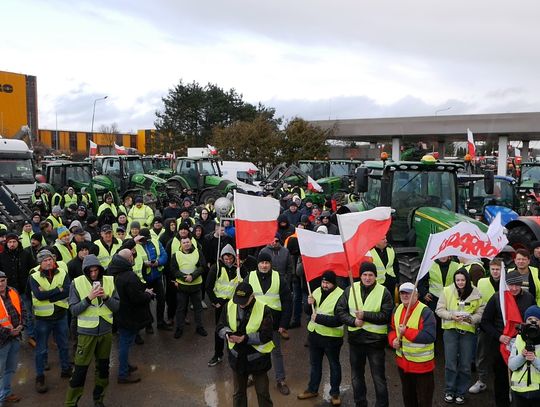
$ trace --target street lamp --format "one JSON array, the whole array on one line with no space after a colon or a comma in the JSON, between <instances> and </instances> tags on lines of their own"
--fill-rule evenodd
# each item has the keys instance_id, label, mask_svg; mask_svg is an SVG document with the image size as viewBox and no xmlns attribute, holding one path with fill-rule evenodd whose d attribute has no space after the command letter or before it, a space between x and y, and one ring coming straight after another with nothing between
<instances>
[{"instance_id":1,"label":"street lamp","mask_svg":"<svg viewBox=\"0 0 540 407\"><path fill-rule=\"evenodd\" d=\"M91 133L93 133L93 129L94 123L95 112L96 102L100 100L104 100L108 98L108 96L103 96L105 97L98 98L94 100L93 107L92 121L91 128Z\"/></svg>"},{"instance_id":2,"label":"street lamp","mask_svg":"<svg viewBox=\"0 0 540 407\"><path fill-rule=\"evenodd\" d=\"M436 110L435 112L435 116L437 116L439 112L440 113L441 112L450 110L452 107L453 106L449 106L449 107L441 109Z\"/></svg>"}]
</instances>

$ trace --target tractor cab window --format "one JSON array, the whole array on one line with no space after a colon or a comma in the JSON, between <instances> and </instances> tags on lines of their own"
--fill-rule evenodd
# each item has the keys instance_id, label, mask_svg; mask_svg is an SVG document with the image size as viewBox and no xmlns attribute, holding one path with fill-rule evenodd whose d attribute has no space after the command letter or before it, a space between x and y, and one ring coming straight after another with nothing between
<instances>
[{"instance_id":1,"label":"tractor cab window","mask_svg":"<svg viewBox=\"0 0 540 407\"><path fill-rule=\"evenodd\" d=\"M507 181L499 179L495 179L494 184L494 188L493 195L487 195L484 188L484 181L478 181L474 183L472 196L476 198L476 197L480 197L484 200L495 200L499 204L507 206L512 206L514 198L514 191L513 187L511 183Z\"/></svg>"},{"instance_id":2,"label":"tractor cab window","mask_svg":"<svg viewBox=\"0 0 540 407\"><path fill-rule=\"evenodd\" d=\"M144 170L142 162L140 159L136 158L137 159L128 159L124 161L124 168L125 174L131 176L135 174L143 174Z\"/></svg>"},{"instance_id":3,"label":"tractor cab window","mask_svg":"<svg viewBox=\"0 0 540 407\"><path fill-rule=\"evenodd\" d=\"M200 161L200 171L201 175L208 175L217 176L218 174L215 164L213 161L206 161L202 160L204 161Z\"/></svg>"},{"instance_id":4,"label":"tractor cab window","mask_svg":"<svg viewBox=\"0 0 540 407\"><path fill-rule=\"evenodd\" d=\"M91 170L89 166L67 166L66 169L66 179L68 182L71 180L84 183L90 183L92 178Z\"/></svg>"},{"instance_id":5,"label":"tractor cab window","mask_svg":"<svg viewBox=\"0 0 540 407\"><path fill-rule=\"evenodd\" d=\"M118 158L108 158L103 161L102 168L102 172L104 175L108 175L116 177L120 177L120 162Z\"/></svg>"},{"instance_id":6,"label":"tractor cab window","mask_svg":"<svg viewBox=\"0 0 540 407\"><path fill-rule=\"evenodd\" d=\"M300 162L299 165L300 170L309 175L315 180L327 177L326 170L328 163L308 162Z\"/></svg>"},{"instance_id":7,"label":"tractor cab window","mask_svg":"<svg viewBox=\"0 0 540 407\"><path fill-rule=\"evenodd\" d=\"M177 173L185 179L191 188L196 188L198 184L198 176L197 172L196 163L194 160L187 159L183 159L178 162L177 169Z\"/></svg>"},{"instance_id":8,"label":"tractor cab window","mask_svg":"<svg viewBox=\"0 0 540 407\"><path fill-rule=\"evenodd\" d=\"M368 208L370 209L374 208L378 206L380 201L381 183L381 175L374 177L370 176L368 180L368 189L364 195L364 199L366 203Z\"/></svg>"},{"instance_id":9,"label":"tractor cab window","mask_svg":"<svg viewBox=\"0 0 540 407\"><path fill-rule=\"evenodd\" d=\"M537 166L523 165L521 169L522 173L521 174L521 180L524 181L529 181L531 180L536 181L540 181L540 166Z\"/></svg>"},{"instance_id":10,"label":"tractor cab window","mask_svg":"<svg viewBox=\"0 0 540 407\"><path fill-rule=\"evenodd\" d=\"M337 176L341 177L344 176L348 176L350 172L350 167L348 163L331 163L330 168L330 172L329 176L332 177Z\"/></svg>"}]
</instances>

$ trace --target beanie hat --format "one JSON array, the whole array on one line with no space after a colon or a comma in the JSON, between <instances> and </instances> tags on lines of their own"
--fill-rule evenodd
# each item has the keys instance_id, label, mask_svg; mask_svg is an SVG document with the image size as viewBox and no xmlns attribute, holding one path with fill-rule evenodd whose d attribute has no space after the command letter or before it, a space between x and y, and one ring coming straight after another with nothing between
<instances>
[{"instance_id":1,"label":"beanie hat","mask_svg":"<svg viewBox=\"0 0 540 407\"><path fill-rule=\"evenodd\" d=\"M66 226L61 226L57 228L57 230L58 238L60 239L66 236L68 236L71 234Z\"/></svg>"},{"instance_id":2,"label":"beanie hat","mask_svg":"<svg viewBox=\"0 0 540 407\"><path fill-rule=\"evenodd\" d=\"M365 272L373 272L376 276L377 274L377 269L374 263L368 262L362 262L360 266L360 275L364 273Z\"/></svg>"},{"instance_id":3,"label":"beanie hat","mask_svg":"<svg viewBox=\"0 0 540 407\"><path fill-rule=\"evenodd\" d=\"M79 252L85 249L88 250L90 250L90 246L89 242L84 241L76 244L76 248L77 252Z\"/></svg>"},{"instance_id":4,"label":"beanie hat","mask_svg":"<svg viewBox=\"0 0 540 407\"><path fill-rule=\"evenodd\" d=\"M141 228L140 222L136 221L133 221L132 223L131 221L130 228L134 228L139 229Z\"/></svg>"},{"instance_id":5,"label":"beanie hat","mask_svg":"<svg viewBox=\"0 0 540 407\"><path fill-rule=\"evenodd\" d=\"M523 282L523 278L521 274L516 270L509 272L506 276L506 283L509 285L517 285L521 286Z\"/></svg>"},{"instance_id":6,"label":"beanie hat","mask_svg":"<svg viewBox=\"0 0 540 407\"><path fill-rule=\"evenodd\" d=\"M51 211L53 213L60 213L62 210L60 206L56 205L55 207L54 205Z\"/></svg>"},{"instance_id":7,"label":"beanie hat","mask_svg":"<svg viewBox=\"0 0 540 407\"><path fill-rule=\"evenodd\" d=\"M87 219L87 224L91 224L97 221L99 219L94 215L89 215Z\"/></svg>"},{"instance_id":8,"label":"beanie hat","mask_svg":"<svg viewBox=\"0 0 540 407\"><path fill-rule=\"evenodd\" d=\"M525 312L524 318L525 320L528 318L532 316L537 318L540 319L540 307L539 307L536 305L531 305Z\"/></svg>"},{"instance_id":9,"label":"beanie hat","mask_svg":"<svg viewBox=\"0 0 540 407\"><path fill-rule=\"evenodd\" d=\"M36 257L38 262L39 263L43 262L46 259L50 257L50 258L54 258L52 252L48 250L42 250L38 252Z\"/></svg>"},{"instance_id":10,"label":"beanie hat","mask_svg":"<svg viewBox=\"0 0 540 407\"><path fill-rule=\"evenodd\" d=\"M40 233L34 233L33 235L32 233L31 240L36 240L40 242L42 241L43 237L44 236Z\"/></svg>"},{"instance_id":11,"label":"beanie hat","mask_svg":"<svg viewBox=\"0 0 540 407\"><path fill-rule=\"evenodd\" d=\"M6 242L10 240L14 240L19 241L19 236L16 234L12 232L10 232L6 234Z\"/></svg>"},{"instance_id":12,"label":"beanie hat","mask_svg":"<svg viewBox=\"0 0 540 407\"><path fill-rule=\"evenodd\" d=\"M326 281L336 285L336 276L335 272L331 270L326 270L322 275L322 281Z\"/></svg>"},{"instance_id":13,"label":"beanie hat","mask_svg":"<svg viewBox=\"0 0 540 407\"><path fill-rule=\"evenodd\" d=\"M257 260L258 263L266 261L272 263L272 259L270 254L266 252L263 251L259 253Z\"/></svg>"}]
</instances>

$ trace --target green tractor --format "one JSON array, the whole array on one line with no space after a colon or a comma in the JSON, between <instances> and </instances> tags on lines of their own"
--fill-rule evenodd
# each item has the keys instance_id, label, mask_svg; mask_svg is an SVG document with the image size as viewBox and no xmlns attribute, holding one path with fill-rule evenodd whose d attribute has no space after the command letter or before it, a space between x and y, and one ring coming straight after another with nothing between
<instances>
[{"instance_id":1,"label":"green tractor","mask_svg":"<svg viewBox=\"0 0 540 407\"><path fill-rule=\"evenodd\" d=\"M204 203L208 198L212 198L216 199L227 195L237 188L236 184L232 181L223 179L219 164L215 158L205 157L181 157L176 160L175 174L167 180L167 187L171 190L177 191L179 193L188 189L192 190L198 204Z\"/></svg>"},{"instance_id":2,"label":"green tractor","mask_svg":"<svg viewBox=\"0 0 540 407\"><path fill-rule=\"evenodd\" d=\"M356 170L356 192L360 194L358 201L341 207L338 213L344 213L368 210L380 206L388 206L392 208L392 223L388 237L389 242L394 246L400 265L401 280L414 280L430 235L450 228L460 222L465 221L476 224L481 230L486 231L488 227L480 222L458 213L458 191L457 174L461 166L454 164L438 162L431 156L425 156L419 162L402 161L396 162L368 161ZM486 191L493 191L493 177L486 177Z\"/></svg>"},{"instance_id":3,"label":"green tractor","mask_svg":"<svg viewBox=\"0 0 540 407\"><path fill-rule=\"evenodd\" d=\"M338 159L325 161L319 160L299 160L298 165L299 169L314 179L322 187L324 195L333 195L337 193L342 193L346 194L353 192L354 180L354 175L356 168L362 164L362 161L356 160L339 160Z\"/></svg>"},{"instance_id":4,"label":"green tractor","mask_svg":"<svg viewBox=\"0 0 540 407\"><path fill-rule=\"evenodd\" d=\"M94 178L94 182L101 184L106 184L112 182L121 198L123 198L129 195L133 197L138 195L142 195L146 196L151 195L157 207L162 207L168 199L168 195L175 191L168 191L166 181L154 175L145 174L143 164L140 156L136 155L115 155L113 156L100 156L95 158L94 163L94 169L97 174Z\"/></svg>"},{"instance_id":5,"label":"green tractor","mask_svg":"<svg viewBox=\"0 0 540 407\"><path fill-rule=\"evenodd\" d=\"M171 167L171 159L165 157L155 156L143 156L142 159L143 167L146 174L154 175L165 180L169 179L170 177L174 175L174 171Z\"/></svg>"},{"instance_id":6,"label":"green tractor","mask_svg":"<svg viewBox=\"0 0 540 407\"><path fill-rule=\"evenodd\" d=\"M539 196L540 190L540 162L523 162L520 167L520 171L518 181L517 192L520 204L520 214L525 216L536 215L536 216L540 215L540 200Z\"/></svg>"}]
</instances>

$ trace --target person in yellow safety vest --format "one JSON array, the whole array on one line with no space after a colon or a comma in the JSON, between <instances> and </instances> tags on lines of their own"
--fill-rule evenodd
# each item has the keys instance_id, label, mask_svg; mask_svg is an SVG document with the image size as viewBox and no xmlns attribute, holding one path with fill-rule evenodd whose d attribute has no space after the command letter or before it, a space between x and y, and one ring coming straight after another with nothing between
<instances>
[{"instance_id":1,"label":"person in yellow safety vest","mask_svg":"<svg viewBox=\"0 0 540 407\"><path fill-rule=\"evenodd\" d=\"M78 206L78 198L73 187L68 187L67 189L67 193L63 196L64 204L64 208L67 208L74 204Z\"/></svg>"},{"instance_id":2,"label":"person in yellow safety vest","mask_svg":"<svg viewBox=\"0 0 540 407\"><path fill-rule=\"evenodd\" d=\"M42 188L38 187L34 192L31 197L31 203L34 205L38 205L38 201L42 202L41 203L42 208L47 212L49 211L49 198L47 194Z\"/></svg>"},{"instance_id":3,"label":"person in yellow safety vest","mask_svg":"<svg viewBox=\"0 0 540 407\"><path fill-rule=\"evenodd\" d=\"M129 195L128 195L124 197L123 204L120 204L118 207L118 214L123 213L127 216L129 212L133 205L133 198Z\"/></svg>"},{"instance_id":4,"label":"person in yellow safety vest","mask_svg":"<svg viewBox=\"0 0 540 407\"><path fill-rule=\"evenodd\" d=\"M69 357L67 312L70 281L66 270L59 268L55 262L52 251L42 249L37 256L39 266L38 270L29 277L35 321L35 338L36 342L35 355L35 363L36 375L35 388L38 393L45 393L48 389L45 380L44 372L45 368L45 359L47 355L48 342L50 333L53 333L60 357L61 377L67 378L71 376L71 370Z\"/></svg>"},{"instance_id":5,"label":"person in yellow safety vest","mask_svg":"<svg viewBox=\"0 0 540 407\"><path fill-rule=\"evenodd\" d=\"M277 387L281 394L286 395L290 394L290 390L285 381L286 377L283 356L281 350L281 335L289 326L292 313L292 298L289 286L286 283L285 277L272 268L272 258L270 253L261 251L257 258L257 270L251 271L245 280L253 287L255 297L269 307L272 311L274 332L273 333L273 340L275 347L272 353L272 364L274 368Z\"/></svg>"},{"instance_id":6,"label":"person in yellow safety vest","mask_svg":"<svg viewBox=\"0 0 540 407\"><path fill-rule=\"evenodd\" d=\"M485 268L483 263L480 258L474 259L466 258L462 257L458 257L460 262L469 274L472 283L475 287L479 279L485 277L486 273Z\"/></svg>"},{"instance_id":7,"label":"person in yellow safety vest","mask_svg":"<svg viewBox=\"0 0 540 407\"><path fill-rule=\"evenodd\" d=\"M108 192L109 193L104 194L104 201L99 207L97 213L98 218L106 209L109 209L114 217L117 218L118 216L118 211L115 204L114 205L113 197L112 193Z\"/></svg>"},{"instance_id":8,"label":"person in yellow safety vest","mask_svg":"<svg viewBox=\"0 0 540 407\"><path fill-rule=\"evenodd\" d=\"M537 407L540 403L540 307L534 305L525 310L525 323L521 326L521 330L512 346L508 362L508 369L512 371L511 380L511 386L514 403L518 407Z\"/></svg>"},{"instance_id":9,"label":"person in yellow safety vest","mask_svg":"<svg viewBox=\"0 0 540 407\"><path fill-rule=\"evenodd\" d=\"M364 378L366 359L369 361L371 374L375 389L377 406L388 406L388 392L385 371L385 349L387 341L388 325L394 305L394 301L389 291L382 285L377 282L377 269L374 263L364 261L360 266L360 281L346 288L336 307L336 313L343 324L347 326L350 351L350 362L353 380L352 385L355 405L367 405L365 378Z\"/></svg>"},{"instance_id":10,"label":"person in yellow safety vest","mask_svg":"<svg viewBox=\"0 0 540 407\"><path fill-rule=\"evenodd\" d=\"M241 282L236 288L232 300L228 302L222 313L216 331L220 338L227 341L229 356L229 363L232 369L234 377L233 406L248 406L247 398L248 376L252 376L259 406L269 407L273 405L269 390L268 371L272 367L270 354L274 346L272 341L273 331L272 313L268 306L256 298L253 293L253 289L247 282Z\"/></svg>"},{"instance_id":11,"label":"person in yellow safety vest","mask_svg":"<svg viewBox=\"0 0 540 407\"><path fill-rule=\"evenodd\" d=\"M214 309L216 326L219 323L220 317L229 300L233 297L236 286L245 277L245 273L239 277L237 274L236 261L236 253L231 245L228 244L221 250L219 263L212 265L209 271L206 283L206 292ZM216 332L214 340L214 354L208 363L209 368L221 363L223 357L224 341Z\"/></svg>"},{"instance_id":12,"label":"person in yellow safety vest","mask_svg":"<svg viewBox=\"0 0 540 407\"><path fill-rule=\"evenodd\" d=\"M183 207L180 212L180 216L177 220L177 226L179 226L183 223L186 223L190 228L194 226L195 222L194 218L190 216L190 212L189 208L187 208Z\"/></svg>"},{"instance_id":13,"label":"person in yellow safety vest","mask_svg":"<svg viewBox=\"0 0 540 407\"><path fill-rule=\"evenodd\" d=\"M369 252L377 269L377 282L385 286L391 294L394 299L395 295L395 288L397 280L397 276L399 276L399 263L396 257L395 250L389 245L386 237L384 237Z\"/></svg>"},{"instance_id":14,"label":"person in yellow safety vest","mask_svg":"<svg viewBox=\"0 0 540 407\"><path fill-rule=\"evenodd\" d=\"M56 229L63 225L63 221L61 217L62 211L61 207L57 205L54 205L52 209L51 214L45 219L50 222L53 228Z\"/></svg>"},{"instance_id":15,"label":"person in yellow safety vest","mask_svg":"<svg viewBox=\"0 0 540 407\"><path fill-rule=\"evenodd\" d=\"M111 225L106 224L101 227L100 232L100 239L95 241L94 243L98 248L98 259L103 268L107 268L113 256L119 251L121 247L121 243L114 237L113 237Z\"/></svg>"},{"instance_id":16,"label":"person in yellow safety vest","mask_svg":"<svg viewBox=\"0 0 540 407\"><path fill-rule=\"evenodd\" d=\"M454 273L463 266L448 255L435 260L428 273L419 281L418 288L419 297L422 302L429 306L432 311L435 311L438 300L444 288L453 284L453 279Z\"/></svg>"},{"instance_id":17,"label":"person in yellow safety vest","mask_svg":"<svg viewBox=\"0 0 540 407\"><path fill-rule=\"evenodd\" d=\"M114 231L114 236L121 244L126 238L126 228L123 226L117 226L115 232Z\"/></svg>"},{"instance_id":18,"label":"person in yellow safety vest","mask_svg":"<svg viewBox=\"0 0 540 407\"><path fill-rule=\"evenodd\" d=\"M23 249L24 249L31 246L31 238L34 233L31 222L29 220L25 220L23 224L21 235L19 237L20 242Z\"/></svg>"},{"instance_id":19,"label":"person in yellow safety vest","mask_svg":"<svg viewBox=\"0 0 540 407\"><path fill-rule=\"evenodd\" d=\"M94 383L93 400L95 405L102 406L104 396L109 380L109 374L110 354L112 346L112 334L113 314L119 310L119 298L114 285L114 277L104 275L104 269L95 255L91 254L84 257L82 265L83 275L74 279L70 287L69 302L71 314L77 319L77 350L74 361L74 372L69 383L64 406L76 406L83 394L88 368L94 357L96 366Z\"/></svg>"},{"instance_id":20,"label":"person in yellow safety vest","mask_svg":"<svg viewBox=\"0 0 540 407\"><path fill-rule=\"evenodd\" d=\"M176 329L174 334L174 338L178 339L182 336L189 303L193 304L196 328L196 333L202 336L207 336L208 334L203 325L202 316L202 299L201 294L202 276L205 262L204 257L200 251L193 246L190 236L181 239L181 248L178 252L173 252L170 265L170 272L174 277L174 283L177 289L177 294Z\"/></svg>"},{"instance_id":21,"label":"person in yellow safety vest","mask_svg":"<svg viewBox=\"0 0 540 407\"><path fill-rule=\"evenodd\" d=\"M71 242L71 235L67 227L62 225L57 229L57 233L58 237L55 242L53 246L53 252L56 256L56 259L62 261L67 264L70 260L76 257L76 245Z\"/></svg>"},{"instance_id":22,"label":"person in yellow safety vest","mask_svg":"<svg viewBox=\"0 0 540 407\"><path fill-rule=\"evenodd\" d=\"M129 222L138 221L142 227L151 227L154 216L153 210L148 206L143 203L143 197L139 196L135 198L135 205L130 210L128 214L128 218Z\"/></svg>"},{"instance_id":23,"label":"person in yellow safety vest","mask_svg":"<svg viewBox=\"0 0 540 407\"><path fill-rule=\"evenodd\" d=\"M52 195L51 202L51 207L53 207L54 208L56 206L63 207L63 197L61 193L57 192L56 192Z\"/></svg>"},{"instance_id":24,"label":"person in yellow safety vest","mask_svg":"<svg viewBox=\"0 0 540 407\"><path fill-rule=\"evenodd\" d=\"M335 314L335 307L343 292L341 288L337 286L335 271L329 270L322 273L321 284L309 297L306 311L311 316L307 328L309 332L308 337L310 361L310 378L307 389L302 393L298 394L297 398L301 400L317 397L322 376L322 362L325 355L328 359L330 371L330 401L333 406L341 405L340 393L341 375L341 366L339 358L341 348L343 344L344 328L341 322Z\"/></svg>"},{"instance_id":25,"label":"person in yellow safety vest","mask_svg":"<svg viewBox=\"0 0 540 407\"><path fill-rule=\"evenodd\" d=\"M480 329L478 333L475 362L478 375L478 379L469 389L469 393L476 394L486 390L488 375L492 369L493 361L490 355L490 350L497 346L497 342L489 335L484 330ZM480 292L482 297L482 301L485 306L495 292L499 291L499 284L500 280L502 259L498 258L493 258L490 263L490 276L483 278L478 281L477 287Z\"/></svg>"},{"instance_id":26,"label":"person in yellow safety vest","mask_svg":"<svg viewBox=\"0 0 540 407\"><path fill-rule=\"evenodd\" d=\"M163 225L163 218L159 216L155 216L153 220L152 228L150 230L151 238L154 239L159 240L159 239L164 232Z\"/></svg>"},{"instance_id":27,"label":"person in yellow safety vest","mask_svg":"<svg viewBox=\"0 0 540 407\"><path fill-rule=\"evenodd\" d=\"M523 285L522 289L531 293L535 298L537 305L540 305L540 282L539 269L535 267L530 266L530 252L526 249L521 248L516 251L514 261L516 267L508 270L508 272L516 270L522 275L523 279Z\"/></svg>"},{"instance_id":28,"label":"person in yellow safety vest","mask_svg":"<svg viewBox=\"0 0 540 407\"><path fill-rule=\"evenodd\" d=\"M86 207L93 207L93 203L91 195L90 195L85 187L82 187L80 190L81 200L80 202Z\"/></svg>"},{"instance_id":29,"label":"person in yellow safety vest","mask_svg":"<svg viewBox=\"0 0 540 407\"><path fill-rule=\"evenodd\" d=\"M483 304L481 294L477 288L473 286L469 274L465 268L460 268L454 275L454 284L443 289L443 293L439 299L436 310L437 315L441 318L442 323L445 355L445 381L444 400L448 403L464 404L466 394L471 377L471 364L473 360L476 340L476 327L480 322L485 305Z\"/></svg>"},{"instance_id":30,"label":"person in yellow safety vest","mask_svg":"<svg viewBox=\"0 0 540 407\"><path fill-rule=\"evenodd\" d=\"M395 310L391 319L391 330L388 337L389 343L396 352L396 361L402 386L403 406L408 407L432 407L434 387L434 371L435 367L434 354L434 343L436 339L436 321L433 311L424 304L418 301L418 293L415 289L414 284L409 282L401 284L399 291L401 303Z\"/></svg>"}]
</instances>

